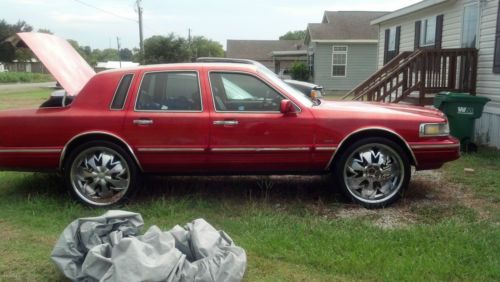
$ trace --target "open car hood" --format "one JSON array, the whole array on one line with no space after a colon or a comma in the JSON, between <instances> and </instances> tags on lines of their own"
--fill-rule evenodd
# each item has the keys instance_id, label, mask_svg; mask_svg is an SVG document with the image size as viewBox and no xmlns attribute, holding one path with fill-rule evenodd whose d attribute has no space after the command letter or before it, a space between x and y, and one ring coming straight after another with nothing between
<instances>
[{"instance_id":1,"label":"open car hood","mask_svg":"<svg viewBox=\"0 0 500 282\"><path fill-rule=\"evenodd\" d=\"M28 32L23 33L17 33L17 38L9 38L8 40L16 47L20 41L25 43L32 51L67 92L71 96L77 95L83 87L96 73L73 47L65 40L54 35L42 33Z\"/></svg>"}]
</instances>

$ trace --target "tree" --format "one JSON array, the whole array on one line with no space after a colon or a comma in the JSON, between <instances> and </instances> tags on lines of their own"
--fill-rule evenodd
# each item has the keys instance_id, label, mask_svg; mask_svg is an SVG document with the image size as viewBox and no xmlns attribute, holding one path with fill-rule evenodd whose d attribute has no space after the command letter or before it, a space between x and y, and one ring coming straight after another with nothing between
<instances>
[{"instance_id":1,"label":"tree","mask_svg":"<svg viewBox=\"0 0 500 282\"><path fill-rule=\"evenodd\" d=\"M29 32L33 30L33 27L29 25L24 21L19 21L14 24L9 24L4 20L0 20L0 62L10 62L16 59L23 61L31 58L34 56L29 49L24 48L15 50L17 49L8 42L2 42L6 39L14 35L19 32Z\"/></svg>"},{"instance_id":2,"label":"tree","mask_svg":"<svg viewBox=\"0 0 500 282\"><path fill-rule=\"evenodd\" d=\"M190 47L191 53L191 57L195 58L200 57L224 57L224 51L222 45L218 42L208 39L202 36L195 36L192 40Z\"/></svg>"},{"instance_id":3,"label":"tree","mask_svg":"<svg viewBox=\"0 0 500 282\"><path fill-rule=\"evenodd\" d=\"M295 31L289 31L283 35L279 37L279 40L302 40L304 39L306 35L306 31L304 30L299 30Z\"/></svg>"},{"instance_id":4,"label":"tree","mask_svg":"<svg viewBox=\"0 0 500 282\"><path fill-rule=\"evenodd\" d=\"M122 61L132 61L133 59L133 54L131 50L127 48L124 48L119 50L119 56Z\"/></svg>"},{"instance_id":5,"label":"tree","mask_svg":"<svg viewBox=\"0 0 500 282\"><path fill-rule=\"evenodd\" d=\"M36 31L39 33L54 34L48 29L41 28Z\"/></svg>"},{"instance_id":6,"label":"tree","mask_svg":"<svg viewBox=\"0 0 500 282\"><path fill-rule=\"evenodd\" d=\"M290 72L292 79L297 80L304 81L308 81L309 77L309 71L307 65L301 62L294 62L290 69Z\"/></svg>"},{"instance_id":7,"label":"tree","mask_svg":"<svg viewBox=\"0 0 500 282\"><path fill-rule=\"evenodd\" d=\"M187 40L181 37L176 36L172 33L167 36L168 37L156 35L144 40L145 58L145 62L148 64L171 63L189 61L190 55L189 48Z\"/></svg>"},{"instance_id":8,"label":"tree","mask_svg":"<svg viewBox=\"0 0 500 282\"><path fill-rule=\"evenodd\" d=\"M119 59L119 53L117 49L107 48L108 49L103 49L97 57L97 60L101 62L114 61L118 61Z\"/></svg>"}]
</instances>

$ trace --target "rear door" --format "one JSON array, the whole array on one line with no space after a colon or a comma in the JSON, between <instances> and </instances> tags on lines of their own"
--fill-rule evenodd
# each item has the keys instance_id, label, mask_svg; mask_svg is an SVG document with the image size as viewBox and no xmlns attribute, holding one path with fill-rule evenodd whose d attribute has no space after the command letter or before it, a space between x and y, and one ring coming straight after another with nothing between
<instances>
[{"instance_id":1,"label":"rear door","mask_svg":"<svg viewBox=\"0 0 500 282\"><path fill-rule=\"evenodd\" d=\"M209 82L208 88L211 94L212 101L210 101L211 114L210 119L210 150L209 165L210 169L226 172L234 172L305 171L311 169L311 149L313 142L313 119L309 111L296 106L297 114L285 115L280 112L280 101L287 98L270 84L254 74L241 72L229 72L213 70L208 72Z\"/></svg>"},{"instance_id":2,"label":"rear door","mask_svg":"<svg viewBox=\"0 0 500 282\"><path fill-rule=\"evenodd\" d=\"M203 105L201 81L199 70L172 70L148 72L142 73L141 81L137 89L134 99L131 103L125 122L126 139L133 145L144 170L150 172L188 173L201 171L206 168L206 152L208 145L208 111Z\"/></svg>"}]
</instances>

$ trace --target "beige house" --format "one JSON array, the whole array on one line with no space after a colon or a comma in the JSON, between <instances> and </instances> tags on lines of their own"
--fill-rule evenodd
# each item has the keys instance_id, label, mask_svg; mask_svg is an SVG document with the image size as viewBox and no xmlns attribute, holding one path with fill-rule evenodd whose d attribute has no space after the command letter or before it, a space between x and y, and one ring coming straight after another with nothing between
<instances>
[{"instance_id":1,"label":"beige house","mask_svg":"<svg viewBox=\"0 0 500 282\"><path fill-rule=\"evenodd\" d=\"M429 49L443 51L433 51L438 61L443 67L430 75L425 83L429 84L428 79L433 75L444 81L456 72L447 71L448 66L455 64L457 73L463 72L457 81L458 85L466 81L468 85L461 87L452 87L490 98L491 102L486 105L483 116L476 124L476 140L484 144L500 147L500 13L499 0L426 0L385 15L371 21L372 25L379 27L378 42L378 57L377 64L379 69L386 68L386 63L390 62L392 58L400 59L400 65L411 59L411 54L404 58L403 53ZM460 58L450 59L453 54L462 54ZM434 81L438 87L439 81Z\"/></svg>"}]
</instances>

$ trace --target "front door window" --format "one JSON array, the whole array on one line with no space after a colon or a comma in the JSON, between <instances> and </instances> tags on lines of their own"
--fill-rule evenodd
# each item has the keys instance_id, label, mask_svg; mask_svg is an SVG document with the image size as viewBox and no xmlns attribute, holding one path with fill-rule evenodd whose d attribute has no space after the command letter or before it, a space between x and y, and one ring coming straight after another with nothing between
<instances>
[{"instance_id":1,"label":"front door window","mask_svg":"<svg viewBox=\"0 0 500 282\"><path fill-rule=\"evenodd\" d=\"M280 112L280 103L283 98L278 92L260 80L253 76L240 73L222 73L214 72L210 74L210 80L212 88L215 107L218 112Z\"/></svg>"}]
</instances>

